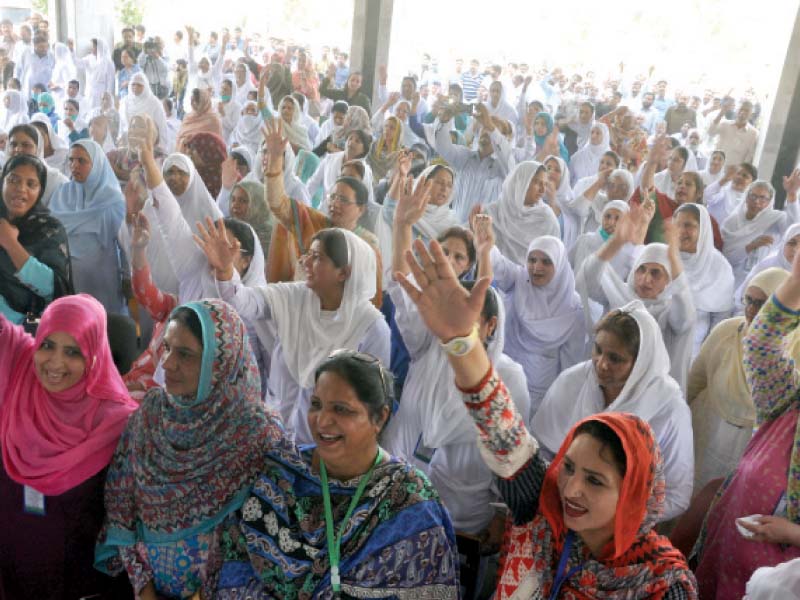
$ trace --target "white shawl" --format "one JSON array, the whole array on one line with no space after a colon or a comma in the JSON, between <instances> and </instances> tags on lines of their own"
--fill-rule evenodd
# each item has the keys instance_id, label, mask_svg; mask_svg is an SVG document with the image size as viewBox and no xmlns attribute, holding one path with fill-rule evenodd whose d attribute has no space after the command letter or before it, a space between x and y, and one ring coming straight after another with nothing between
<instances>
[{"instance_id":1,"label":"white shawl","mask_svg":"<svg viewBox=\"0 0 800 600\"><path fill-rule=\"evenodd\" d=\"M747 206L746 199L754 184L750 185L744 194L744 198L734 212L722 223L721 230L723 241L723 253L730 260L731 254L744 251L745 246L760 236L765 234L773 226L786 219L786 213L774 209L774 195L768 206L763 209L751 220L746 218ZM766 256L770 252L770 247L762 247L756 250L756 262Z\"/></svg>"},{"instance_id":2,"label":"white shawl","mask_svg":"<svg viewBox=\"0 0 800 600\"><path fill-rule=\"evenodd\" d=\"M308 134L308 131L302 121L302 110L297 100L292 95L287 95L281 101L281 105L288 99L293 103L294 109L291 122L287 122L286 120L281 118L284 133L288 139L291 145L310 151L312 149ZM240 120L244 119L244 115Z\"/></svg>"},{"instance_id":3,"label":"white shawl","mask_svg":"<svg viewBox=\"0 0 800 600\"><path fill-rule=\"evenodd\" d=\"M534 206L524 206L525 197L530 184L538 170L544 168L539 162L525 161L517 165L504 181L500 200L486 207L486 213L492 216L497 237L497 248L509 259L521 265L526 264L528 245L536 238L545 235L560 237L560 229L558 221L551 208L540 199Z\"/></svg>"},{"instance_id":4,"label":"white shawl","mask_svg":"<svg viewBox=\"0 0 800 600\"><path fill-rule=\"evenodd\" d=\"M170 137L165 113L162 102L153 94L145 73L139 72L133 75L129 82L129 92L122 101L120 107L120 125L121 133L127 132L132 118L141 115L146 115L152 119L159 135L158 144L163 150L167 149L168 141ZM133 91L132 84L140 84L144 86L142 93L137 96Z\"/></svg>"},{"instance_id":5,"label":"white shawl","mask_svg":"<svg viewBox=\"0 0 800 600\"><path fill-rule=\"evenodd\" d=\"M286 365L290 373L301 388L310 388L314 382L314 373L317 366L335 350L342 348L356 350L365 333L382 314L370 303L376 292L376 267L377 261L375 252L366 242L350 231L338 229L347 240L350 275L345 284L341 304L336 311L323 311L318 296L302 282L271 284L260 288L270 308L271 320L274 324L281 344Z\"/></svg>"},{"instance_id":6,"label":"white shawl","mask_svg":"<svg viewBox=\"0 0 800 600\"><path fill-rule=\"evenodd\" d=\"M584 145L571 157L570 162L571 180L573 183L582 178L591 176L597 173L601 159L604 153L610 150L610 136L608 128L604 123L596 122L592 125L591 129L599 129L602 133L602 141L598 144L592 144L590 140Z\"/></svg>"}]
</instances>

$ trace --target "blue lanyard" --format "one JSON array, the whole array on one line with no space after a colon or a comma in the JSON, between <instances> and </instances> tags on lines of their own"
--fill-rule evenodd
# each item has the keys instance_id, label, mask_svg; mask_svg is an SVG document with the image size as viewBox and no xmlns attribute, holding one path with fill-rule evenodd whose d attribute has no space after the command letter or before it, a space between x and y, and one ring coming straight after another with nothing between
<instances>
[{"instance_id":1,"label":"blue lanyard","mask_svg":"<svg viewBox=\"0 0 800 600\"><path fill-rule=\"evenodd\" d=\"M549 596L549 600L556 600L564 583L573 575L582 568L583 564L579 564L573 567L568 572L564 573L571 551L574 540L574 532L570 530L567 534L560 558L556 575L551 592Z\"/></svg>"}]
</instances>

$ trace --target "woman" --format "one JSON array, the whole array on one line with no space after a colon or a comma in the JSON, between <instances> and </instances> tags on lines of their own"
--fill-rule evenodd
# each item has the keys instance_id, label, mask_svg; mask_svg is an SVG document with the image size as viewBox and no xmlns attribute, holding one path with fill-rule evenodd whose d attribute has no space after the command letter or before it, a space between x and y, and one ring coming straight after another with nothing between
<instances>
[{"instance_id":1,"label":"woman","mask_svg":"<svg viewBox=\"0 0 800 600\"><path fill-rule=\"evenodd\" d=\"M368 120L371 109L371 103L369 98L362 90L362 76L361 72L355 71L350 72L343 90L334 89L332 86L333 82L333 76L330 68L327 74L322 81L319 89L320 95L333 101L346 101L350 107L358 107L363 109L367 114ZM335 64L331 66L335 73Z\"/></svg>"},{"instance_id":2,"label":"woman","mask_svg":"<svg viewBox=\"0 0 800 600\"><path fill-rule=\"evenodd\" d=\"M180 152L185 152L185 145L189 138L202 133L213 134L221 139L222 133L221 121L218 114L213 109L209 92L196 88L192 90L191 99L192 112L184 117L176 139L176 149Z\"/></svg>"},{"instance_id":3,"label":"woman","mask_svg":"<svg viewBox=\"0 0 800 600\"><path fill-rule=\"evenodd\" d=\"M757 171L755 167L746 163L727 166L722 177L707 187L704 192L704 203L708 208L710 213L718 223L722 223L744 202L746 189L757 179Z\"/></svg>"},{"instance_id":4,"label":"woman","mask_svg":"<svg viewBox=\"0 0 800 600\"><path fill-rule=\"evenodd\" d=\"M180 306L171 314L164 338L165 352L162 363L167 385L151 389L124 431L109 469L105 491L106 518L96 552L96 566L103 571L116 574L126 570L138 598L173 597L187 598L198 592L212 598L221 558L222 521L241 506L266 452L282 435L281 427L261 402L258 372L248 346L244 323L230 306L218 300L205 300Z\"/></svg>"},{"instance_id":5,"label":"woman","mask_svg":"<svg viewBox=\"0 0 800 600\"><path fill-rule=\"evenodd\" d=\"M301 150L296 157L293 169L294 174L303 185L305 187L310 179L316 171L320 163L320 158L312 152ZM322 203L324 194L321 186L314 195L310 199L309 205L313 208L318 209Z\"/></svg>"},{"instance_id":6,"label":"woman","mask_svg":"<svg viewBox=\"0 0 800 600\"><path fill-rule=\"evenodd\" d=\"M253 229L258 237L265 261L268 257L274 223L274 218L266 202L264 185L257 181L243 180L236 184L231 192L230 207L230 216L249 224Z\"/></svg>"},{"instance_id":7,"label":"woman","mask_svg":"<svg viewBox=\"0 0 800 600\"><path fill-rule=\"evenodd\" d=\"M742 302L744 291L748 286L750 281L759 273L771 267L776 267L789 271L795 255L800 244L800 223L795 223L787 228L783 236L780 249L777 248L765 258L759 261L751 270L742 284L737 289L734 295L736 304L735 309L735 313L739 315L743 314L744 308Z\"/></svg>"},{"instance_id":8,"label":"woman","mask_svg":"<svg viewBox=\"0 0 800 600\"><path fill-rule=\"evenodd\" d=\"M155 126L159 146L162 152L170 152L167 142L170 138L166 117L162 103L153 93L146 76L138 71L131 76L129 84L129 92L120 103L120 135L128 133L130 128L134 126L133 121L135 117L144 116L150 118Z\"/></svg>"},{"instance_id":9,"label":"woman","mask_svg":"<svg viewBox=\"0 0 800 600\"><path fill-rule=\"evenodd\" d=\"M263 139L261 128L264 122L258 112L257 103L249 100L242 109L241 114L227 141L232 148L242 146L246 148L255 156L258 152Z\"/></svg>"},{"instance_id":10,"label":"woman","mask_svg":"<svg viewBox=\"0 0 800 600\"><path fill-rule=\"evenodd\" d=\"M706 208L702 205L690 203L681 205L675 213L673 219L674 225L678 231L679 248L682 262L688 279L697 316L694 333L694 342L692 356L696 356L704 339L716 324L729 317L734 307L734 276L730 265L722 254L714 248L711 219Z\"/></svg>"},{"instance_id":11,"label":"woman","mask_svg":"<svg viewBox=\"0 0 800 600\"><path fill-rule=\"evenodd\" d=\"M184 136L182 144L178 144L178 151L190 157L203 183L212 197L216 198L219 194L221 189L221 176L222 164L227 157L226 146L220 137L214 133L202 132Z\"/></svg>"},{"instance_id":12,"label":"woman","mask_svg":"<svg viewBox=\"0 0 800 600\"><path fill-rule=\"evenodd\" d=\"M50 203L51 212L64 226L68 235L74 286L76 291L90 294L99 300L108 312L123 314L124 301L121 288L120 261L117 243L117 234L125 215L125 202L112 169L100 146L91 140L80 140L71 146L69 156L71 180L60 187L54 194Z\"/></svg>"},{"instance_id":13,"label":"woman","mask_svg":"<svg viewBox=\"0 0 800 600\"><path fill-rule=\"evenodd\" d=\"M0 312L10 323L21 324L29 313L35 318L40 317L45 308L52 300L72 293L69 247L67 241L67 234L63 226L42 203L47 172L42 162L32 156L24 154L10 158L4 166L1 183L2 199L0 206Z\"/></svg>"},{"instance_id":14,"label":"woman","mask_svg":"<svg viewBox=\"0 0 800 600\"><path fill-rule=\"evenodd\" d=\"M11 598L39 598L126 597L125 585L114 590L114 582L93 569L93 552L104 515L102 496L108 466L129 416L138 407L130 398L113 362L106 332L106 315L102 306L90 296L80 295L57 299L45 310L34 338L0 314L0 436L3 460L0 469L0 525L3 529L3 543L0 552L0 596Z\"/></svg>"},{"instance_id":15,"label":"woman","mask_svg":"<svg viewBox=\"0 0 800 600\"><path fill-rule=\"evenodd\" d=\"M131 53L127 48L122 48L120 55L120 60L122 64L122 68L117 71L117 95L120 100L124 100L131 92L130 87L131 80L134 75L142 71L136 61L136 56Z\"/></svg>"},{"instance_id":16,"label":"woman","mask_svg":"<svg viewBox=\"0 0 800 600\"><path fill-rule=\"evenodd\" d=\"M519 265L527 263L527 248L533 240L544 235L560 237L560 230L557 218L550 207L542 200L545 190L545 183L547 176L546 168L538 162L523 162L515 167L504 182L500 199L486 207L485 212L492 217L495 229L497 248L505 257ZM476 215L481 209L479 204L473 211Z\"/></svg>"},{"instance_id":17,"label":"woman","mask_svg":"<svg viewBox=\"0 0 800 600\"><path fill-rule=\"evenodd\" d=\"M705 169L700 171L700 175L703 180L705 187L707 187L717 182L723 177L725 169L725 161L726 159L724 151L720 150L714 150L711 155Z\"/></svg>"},{"instance_id":18,"label":"woman","mask_svg":"<svg viewBox=\"0 0 800 600\"><path fill-rule=\"evenodd\" d=\"M603 245L615 232L617 224L624 214L628 213L630 209L629 204L622 200L613 200L603 205L601 226L595 231L585 233L578 237L569 255L573 272L577 273L586 258L599 250ZM636 247L631 244L626 244L613 258L610 263L621 279L626 280L635 259L635 251Z\"/></svg>"},{"instance_id":19,"label":"woman","mask_svg":"<svg viewBox=\"0 0 800 600\"><path fill-rule=\"evenodd\" d=\"M3 103L5 110L4 117L0 124L0 128L8 132L16 125L28 123L28 119L27 108L20 92L13 89L7 89L3 95Z\"/></svg>"},{"instance_id":20,"label":"woman","mask_svg":"<svg viewBox=\"0 0 800 600\"><path fill-rule=\"evenodd\" d=\"M26 124L16 126L9 132L8 149L8 158L21 154L27 154L39 158L46 169L46 183L41 201L44 206L48 207L53 194L60 186L68 181L67 177L60 170L47 165L43 158L44 151L40 139L39 128Z\"/></svg>"},{"instance_id":21,"label":"woman","mask_svg":"<svg viewBox=\"0 0 800 600\"><path fill-rule=\"evenodd\" d=\"M37 104L38 112L46 116L48 121L51 125L51 127L56 127L59 117L55 109L55 101L52 95L47 92L39 94Z\"/></svg>"},{"instance_id":22,"label":"woman","mask_svg":"<svg viewBox=\"0 0 800 600\"><path fill-rule=\"evenodd\" d=\"M57 41L54 45L54 51L55 65L50 80L50 91L60 106L66 98L69 82L76 79L77 73L72 55L66 44Z\"/></svg>"},{"instance_id":23,"label":"woman","mask_svg":"<svg viewBox=\"0 0 800 600\"><path fill-rule=\"evenodd\" d=\"M639 253L626 280L621 279L609 263L627 244L640 245L654 208L652 204L632 207L617 224L614 235L595 254L588 257L583 263L576 277L576 286L584 303L585 311L590 319L588 299L604 305L604 312L624 306L634 300L640 300L659 324L671 364L670 373L684 391L691 358L696 313L687 276L683 276L683 266L680 256L677 228L668 225L666 229L668 244L649 244Z\"/></svg>"},{"instance_id":24,"label":"woman","mask_svg":"<svg viewBox=\"0 0 800 600\"><path fill-rule=\"evenodd\" d=\"M64 139L65 143L70 145L80 139L88 138L88 125L82 117L80 105L78 101L72 99L68 99L64 102L63 111L64 109L63 119L58 122L58 134Z\"/></svg>"},{"instance_id":25,"label":"woman","mask_svg":"<svg viewBox=\"0 0 800 600\"><path fill-rule=\"evenodd\" d=\"M379 181L385 177L397 162L398 154L403 149L402 140L403 123L396 116L391 115L386 118L379 138L373 142L367 155L366 161L372 171L374 180Z\"/></svg>"},{"instance_id":26,"label":"woman","mask_svg":"<svg viewBox=\"0 0 800 600\"><path fill-rule=\"evenodd\" d=\"M560 237L566 249L571 249L581 231L582 225L582 218L574 208L575 201L569 181L567 164L560 157L551 155L545 158L544 163L547 173L547 178L545 184L544 200L551 208L558 219L560 228Z\"/></svg>"},{"instance_id":27,"label":"woman","mask_svg":"<svg viewBox=\"0 0 800 600\"><path fill-rule=\"evenodd\" d=\"M127 133L124 145L112 150L107 153L107 157L122 188L127 184L133 172L141 166L138 148L141 139L147 139L155 148L154 152L158 162L162 164L167 155L161 150L159 142L159 134L154 122L147 114L143 113L131 118L126 129Z\"/></svg>"},{"instance_id":28,"label":"woman","mask_svg":"<svg viewBox=\"0 0 800 600\"><path fill-rule=\"evenodd\" d=\"M798 454L798 388L794 346L800 306L800 260L796 254L790 275L776 290L753 319L744 340L744 369L756 410L757 431L746 447L735 472L728 477L707 514L704 529L695 551L698 558L697 579L704 598L734 598L744 594L746 582L757 567L776 565L800 557L800 496L798 492L800 461ZM738 525L752 535L743 540ZM740 518L755 515L750 523Z\"/></svg>"},{"instance_id":29,"label":"woman","mask_svg":"<svg viewBox=\"0 0 800 600\"><path fill-rule=\"evenodd\" d=\"M553 118L548 112L540 112L535 116L533 129L536 148L536 156L545 156L554 151L568 164L570 161L569 152L561 139L560 135L556 130L554 134L554 124ZM554 136L557 138L554 143L548 143L548 140Z\"/></svg>"},{"instance_id":30,"label":"woman","mask_svg":"<svg viewBox=\"0 0 800 600\"><path fill-rule=\"evenodd\" d=\"M526 266L519 265L504 257L494 246L494 234L490 217L479 215L475 222L476 244L480 266L479 275L490 277L505 296L508 315L506 325L504 350L510 358L522 365L527 381L531 411L525 416L526 423L530 423L548 389L560 372L584 360L588 354L586 324L582 318L582 307L580 297L575 290L574 276L568 261L563 243L553 236L542 236L529 243Z\"/></svg>"},{"instance_id":31,"label":"woman","mask_svg":"<svg viewBox=\"0 0 800 600\"><path fill-rule=\"evenodd\" d=\"M340 149L346 149L346 145L351 133L355 131L361 131L369 136L369 143L364 142L365 148L368 148L372 138L372 128L370 118L368 112L363 108L359 106L349 106L346 110L344 120L341 127L333 129L331 135L318 145L314 152L322 156L329 152L328 141Z\"/></svg>"},{"instance_id":32,"label":"woman","mask_svg":"<svg viewBox=\"0 0 800 600\"><path fill-rule=\"evenodd\" d=\"M573 199L569 211L579 216L581 223L581 233L595 231L602 223L602 211L606 203L615 200L621 200L628 203L634 192L634 177L627 169L619 169L620 159L614 152L608 151L601 158L598 170L596 175L582 178L575 185L573 189Z\"/></svg>"},{"instance_id":33,"label":"woman","mask_svg":"<svg viewBox=\"0 0 800 600\"><path fill-rule=\"evenodd\" d=\"M308 150L312 149L307 130L302 121L302 111L297 100L292 95L286 95L281 101L279 108L280 117L283 122L283 130L295 154L301 149Z\"/></svg>"},{"instance_id":34,"label":"woman","mask_svg":"<svg viewBox=\"0 0 800 600\"><path fill-rule=\"evenodd\" d=\"M373 143L370 133L356 128L347 135L342 145L344 151L327 152L319 163L316 170L307 182L306 186L309 196L312 197L321 189L324 195L329 192L333 183L341 174L342 165L346 162L357 160L363 160L367 157ZM373 185L373 178L369 165L365 162L366 167L364 181L371 193Z\"/></svg>"},{"instance_id":35,"label":"woman","mask_svg":"<svg viewBox=\"0 0 800 600\"><path fill-rule=\"evenodd\" d=\"M594 175L598 170L602 156L610 150L610 135L607 127L604 123L596 122L591 125L591 131L588 142L582 147L571 157L570 162L571 182L573 186L579 179Z\"/></svg>"},{"instance_id":36,"label":"woman","mask_svg":"<svg viewBox=\"0 0 800 600\"><path fill-rule=\"evenodd\" d=\"M62 172L66 170L67 164L67 156L69 148L62 138L55 133L50 120L45 115L37 113L31 119L30 124L38 129L39 141L37 145L37 155L51 168Z\"/></svg>"},{"instance_id":37,"label":"woman","mask_svg":"<svg viewBox=\"0 0 800 600\"><path fill-rule=\"evenodd\" d=\"M573 424L590 415L599 412L630 412L647 421L653 429L664 457L667 488L664 521L677 517L688 507L692 491L692 474L693 458L690 423L691 416L680 389L669 373L669 360L657 322L638 300L619 309L613 310L601 319L595 329L595 337L591 360L579 364L561 373L550 388L533 420L532 432L548 456L554 455ZM659 398L658 402L651 402L651 398Z\"/></svg>"},{"instance_id":38,"label":"woman","mask_svg":"<svg viewBox=\"0 0 800 600\"><path fill-rule=\"evenodd\" d=\"M222 600L241 598L265 599L384 596L418 598L453 598L458 596L457 552L452 523L433 486L418 470L383 450L377 442L390 414L392 401L391 376L374 356L350 351L338 351L323 361L314 373L314 393L308 419L315 446L298 448L285 441L269 452L251 493L242 508L240 522L232 523L226 534L225 560L215 598Z\"/></svg>"},{"instance_id":39,"label":"woman","mask_svg":"<svg viewBox=\"0 0 800 600\"><path fill-rule=\"evenodd\" d=\"M513 518L507 536L507 548L496 595L499 599L566 596L583 597L697 598L694 579L683 557L652 528L664 511L664 486L660 448L647 422L631 415L601 414L575 425L567 435L553 463L547 469L535 438L531 436L481 345L474 329L489 282L483 278L468 295L459 285L437 244L431 243L432 256L420 241L413 246L421 260L410 262L417 287L403 276L400 283L412 298L431 332L445 344L457 387L462 391L465 407L476 423L483 458L498 477L497 484ZM640 307L638 314L644 320L650 319ZM653 333L657 340L658 327L651 323ZM586 473L592 469L599 477Z\"/></svg>"},{"instance_id":40,"label":"woman","mask_svg":"<svg viewBox=\"0 0 800 600\"><path fill-rule=\"evenodd\" d=\"M689 156L689 152L684 146L677 146L670 152L666 162L667 168L656 173L653 178L653 183L657 191L671 199L675 199L675 188L681 175L686 167ZM657 162L652 155L648 157L648 164ZM659 144L659 139L658 137L655 144Z\"/></svg>"},{"instance_id":41,"label":"woman","mask_svg":"<svg viewBox=\"0 0 800 600\"><path fill-rule=\"evenodd\" d=\"M269 399L279 410L283 421L299 443L310 443L312 439L306 418L313 386L314 368L334 349L344 347L354 350L370 352L388 363L389 355L389 330L381 314L369 301L375 296L377 258L374 249L352 232L338 228L319 231L313 236L309 251L302 260L306 273L306 282L272 283L255 289L242 286L232 271L236 245L231 245L223 229L211 227L208 231L201 229L201 246L216 273L217 285L223 299L232 303L243 318L255 324L267 350L271 353ZM274 342L263 332L269 330Z\"/></svg>"},{"instance_id":42,"label":"woman","mask_svg":"<svg viewBox=\"0 0 800 600\"><path fill-rule=\"evenodd\" d=\"M797 195L791 196L787 195L787 202L784 210L773 209L775 192L771 184L764 180L756 180L748 188L745 194L745 199L733 213L722 223L723 253L733 268L735 279L735 287L741 285L749 272L758 262L770 254L776 242L783 236L789 225L800 221L800 207L797 200Z\"/></svg>"},{"instance_id":43,"label":"woman","mask_svg":"<svg viewBox=\"0 0 800 600\"><path fill-rule=\"evenodd\" d=\"M753 319L765 302L788 276L788 270L772 267L762 271L751 280L743 292L744 315L723 321L713 328L704 342L690 370L687 397L692 413L695 452L694 489L701 490L712 480L725 477L736 468L740 458L752 436L756 418L756 411L745 376L743 361L743 341Z\"/></svg>"}]
</instances>

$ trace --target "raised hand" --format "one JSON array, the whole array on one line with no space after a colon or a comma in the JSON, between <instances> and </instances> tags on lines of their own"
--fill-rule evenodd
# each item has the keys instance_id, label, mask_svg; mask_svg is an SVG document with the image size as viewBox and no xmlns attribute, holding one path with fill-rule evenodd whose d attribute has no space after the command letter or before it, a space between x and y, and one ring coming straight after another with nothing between
<instances>
[{"instance_id":1,"label":"raised hand","mask_svg":"<svg viewBox=\"0 0 800 600\"><path fill-rule=\"evenodd\" d=\"M430 242L430 253L422 241L418 239L414 243L414 250L419 258L409 249L406 253L406 260L416 281L416 286L401 273L396 273L395 277L417 307L421 317L430 331L442 341L446 342L454 338L468 335L479 318L490 282L488 278L481 278L469 292L463 287L457 278L439 243L435 241Z\"/></svg>"},{"instance_id":2,"label":"raised hand","mask_svg":"<svg viewBox=\"0 0 800 600\"><path fill-rule=\"evenodd\" d=\"M792 198L792 201L796 200L798 192L800 189L800 168L795 168L789 176L783 176L783 186L787 196Z\"/></svg>"},{"instance_id":3,"label":"raised hand","mask_svg":"<svg viewBox=\"0 0 800 600\"><path fill-rule=\"evenodd\" d=\"M398 195L394 218L398 225L407 226L413 226L424 214L428 204L432 187L432 182L428 181L418 183L416 187L413 191L408 191L412 184L409 178L405 182L401 182L400 191Z\"/></svg>"},{"instance_id":4,"label":"raised hand","mask_svg":"<svg viewBox=\"0 0 800 600\"><path fill-rule=\"evenodd\" d=\"M474 236L474 243L478 256L486 256L495 244L495 237L492 218L489 214L479 213L474 216L471 223Z\"/></svg>"},{"instance_id":5,"label":"raised hand","mask_svg":"<svg viewBox=\"0 0 800 600\"><path fill-rule=\"evenodd\" d=\"M387 100L387 104L388 106L392 106L399 100L401 96L400 92L396 91L392 91L389 95Z\"/></svg>"},{"instance_id":6,"label":"raised hand","mask_svg":"<svg viewBox=\"0 0 800 600\"><path fill-rule=\"evenodd\" d=\"M150 231L150 226L149 221L143 213L138 213L133 220L133 226L131 234L131 244L134 249L139 249L144 248L148 245L151 236Z\"/></svg>"},{"instance_id":7,"label":"raised hand","mask_svg":"<svg viewBox=\"0 0 800 600\"><path fill-rule=\"evenodd\" d=\"M261 130L264 137L267 151L271 156L282 156L288 143L288 138L284 137L283 132L282 119L270 119Z\"/></svg>"},{"instance_id":8,"label":"raised hand","mask_svg":"<svg viewBox=\"0 0 800 600\"><path fill-rule=\"evenodd\" d=\"M240 247L239 241L235 239L232 241L228 239L223 219L219 219L216 224L210 217L206 217L206 225L197 222L197 234L193 236L196 243L206 255L209 265L216 271L217 279L224 281L230 279L233 275L233 267L235 260L239 255Z\"/></svg>"},{"instance_id":9,"label":"raised hand","mask_svg":"<svg viewBox=\"0 0 800 600\"><path fill-rule=\"evenodd\" d=\"M144 206L147 198L147 193L143 183L143 175L141 167L137 167L131 172L127 183L124 189L124 194L126 202L126 211L128 215L134 217L140 213Z\"/></svg>"}]
</instances>

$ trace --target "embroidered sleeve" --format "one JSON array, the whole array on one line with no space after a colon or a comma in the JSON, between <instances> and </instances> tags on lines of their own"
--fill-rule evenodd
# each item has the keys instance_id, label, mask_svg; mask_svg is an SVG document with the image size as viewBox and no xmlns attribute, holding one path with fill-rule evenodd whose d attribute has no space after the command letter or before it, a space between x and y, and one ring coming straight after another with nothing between
<instances>
[{"instance_id":1,"label":"embroidered sleeve","mask_svg":"<svg viewBox=\"0 0 800 600\"><path fill-rule=\"evenodd\" d=\"M538 445L525 426L523 418L516 408L507 389L492 366L478 385L471 389L461 389L466 407L476 424L479 435L479 449L487 465L497 475L502 478L513 478L529 461L533 456L538 455Z\"/></svg>"},{"instance_id":2,"label":"embroidered sleeve","mask_svg":"<svg viewBox=\"0 0 800 600\"><path fill-rule=\"evenodd\" d=\"M777 418L797 399L800 386L800 378L796 370L794 360L785 351L785 339L800 325L800 312L793 311L783 306L773 294L754 319L744 340L744 368L757 413L758 423Z\"/></svg>"},{"instance_id":3,"label":"embroidered sleeve","mask_svg":"<svg viewBox=\"0 0 800 600\"><path fill-rule=\"evenodd\" d=\"M54 277L53 270L48 266L42 263L31 255L16 275L19 280L36 294L48 302L53 299L54 287Z\"/></svg>"}]
</instances>

